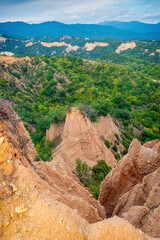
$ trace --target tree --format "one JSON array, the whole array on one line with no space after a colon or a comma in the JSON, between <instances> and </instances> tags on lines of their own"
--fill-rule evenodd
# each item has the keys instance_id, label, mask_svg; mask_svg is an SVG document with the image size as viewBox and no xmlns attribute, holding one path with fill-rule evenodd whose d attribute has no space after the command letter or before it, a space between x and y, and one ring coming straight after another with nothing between
<instances>
[{"instance_id":1,"label":"tree","mask_svg":"<svg viewBox=\"0 0 160 240\"><path fill-rule=\"evenodd\" d=\"M82 183L83 183L86 178L89 178L90 173L89 175L89 173L91 169L90 169L86 163L87 162L83 162L79 159L77 159L76 162L76 174Z\"/></svg>"},{"instance_id":2,"label":"tree","mask_svg":"<svg viewBox=\"0 0 160 240\"><path fill-rule=\"evenodd\" d=\"M100 160L92 169L92 177L99 182L103 181L106 175L110 172L112 168L109 166L107 164L104 160Z\"/></svg>"}]
</instances>

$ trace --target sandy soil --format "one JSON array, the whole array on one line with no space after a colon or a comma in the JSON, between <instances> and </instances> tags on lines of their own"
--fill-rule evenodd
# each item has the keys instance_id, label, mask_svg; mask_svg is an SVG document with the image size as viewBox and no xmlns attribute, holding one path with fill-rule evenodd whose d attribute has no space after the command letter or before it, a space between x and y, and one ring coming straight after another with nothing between
<instances>
[{"instance_id":1,"label":"sandy soil","mask_svg":"<svg viewBox=\"0 0 160 240\"><path fill-rule=\"evenodd\" d=\"M30 42L25 45L26 47L34 45L34 43L32 42Z\"/></svg>"},{"instance_id":2,"label":"sandy soil","mask_svg":"<svg viewBox=\"0 0 160 240\"><path fill-rule=\"evenodd\" d=\"M6 39L8 38L0 37L0 42L6 42Z\"/></svg>"},{"instance_id":3,"label":"sandy soil","mask_svg":"<svg viewBox=\"0 0 160 240\"><path fill-rule=\"evenodd\" d=\"M116 50L116 53L121 53L119 52L124 51L128 49L132 49L136 47L136 43L134 42L130 42L126 43L122 43Z\"/></svg>"},{"instance_id":4,"label":"sandy soil","mask_svg":"<svg viewBox=\"0 0 160 240\"><path fill-rule=\"evenodd\" d=\"M110 44L102 42L88 43L88 41L85 45L84 49L88 50L86 51L91 51L92 50L96 47L98 46L103 47L105 47L109 45Z\"/></svg>"},{"instance_id":5,"label":"sandy soil","mask_svg":"<svg viewBox=\"0 0 160 240\"><path fill-rule=\"evenodd\" d=\"M76 46L72 46L71 44L68 44L64 42L49 42L51 43L43 42L41 40L41 45L47 47L51 47L55 46L58 47L63 46L67 46L66 51L68 53L71 51L78 51L76 50L80 47Z\"/></svg>"},{"instance_id":6,"label":"sandy soil","mask_svg":"<svg viewBox=\"0 0 160 240\"><path fill-rule=\"evenodd\" d=\"M14 53L6 51L5 52L1 51L3 52L0 52L0 55L11 56L15 55L14 54Z\"/></svg>"},{"instance_id":7,"label":"sandy soil","mask_svg":"<svg viewBox=\"0 0 160 240\"><path fill-rule=\"evenodd\" d=\"M60 38L60 42L61 41L65 39L70 39L72 38L68 35L64 35Z\"/></svg>"},{"instance_id":8,"label":"sandy soil","mask_svg":"<svg viewBox=\"0 0 160 240\"><path fill-rule=\"evenodd\" d=\"M11 64L15 62L26 60L30 60L30 58L29 57L19 58L8 56L0 56L0 63L5 62L7 64Z\"/></svg>"}]
</instances>

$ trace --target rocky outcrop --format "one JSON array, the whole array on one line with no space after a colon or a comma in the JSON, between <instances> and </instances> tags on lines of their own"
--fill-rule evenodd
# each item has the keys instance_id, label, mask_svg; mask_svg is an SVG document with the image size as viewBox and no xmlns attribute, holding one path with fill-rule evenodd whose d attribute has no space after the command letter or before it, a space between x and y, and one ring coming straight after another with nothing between
<instances>
[{"instance_id":1,"label":"rocky outcrop","mask_svg":"<svg viewBox=\"0 0 160 240\"><path fill-rule=\"evenodd\" d=\"M62 136L63 141L62 142L53 153L53 158L62 157L68 166L73 170L75 169L75 163L76 159L79 159L86 162L90 167L92 167L96 164L98 160L105 160L109 166L114 167L115 167L117 163L112 153L111 152L104 144L100 139L97 132L95 128L89 119L76 108L72 108L67 114L66 120L63 133Z\"/></svg>"},{"instance_id":2,"label":"rocky outcrop","mask_svg":"<svg viewBox=\"0 0 160 240\"><path fill-rule=\"evenodd\" d=\"M123 217L129 221L137 227L143 229L143 231L154 237L160 237L159 223L160 209L160 140L156 140L148 143L142 146L136 139L131 143L128 154L118 163L117 168L113 169L103 182L100 191L100 195L99 199L102 205L105 206L106 212L108 217L116 215Z\"/></svg>"},{"instance_id":3,"label":"rocky outcrop","mask_svg":"<svg viewBox=\"0 0 160 240\"><path fill-rule=\"evenodd\" d=\"M59 157L48 163L40 162L34 162L33 158L35 151L27 132L20 121L19 123L7 103L4 110L4 104L0 109L0 199L0 238L3 240L16 240L20 239L27 240L31 240L40 239L44 240L63 239L67 240L84 239L92 240L105 239L133 240L137 239L150 240L150 238L135 228L125 220L115 217L111 219L100 221L104 216L103 208L99 204L81 184L76 177L65 164L62 158ZM94 222L99 221L98 223L91 224L88 222ZM26 137L30 140L25 141Z\"/></svg>"}]
</instances>

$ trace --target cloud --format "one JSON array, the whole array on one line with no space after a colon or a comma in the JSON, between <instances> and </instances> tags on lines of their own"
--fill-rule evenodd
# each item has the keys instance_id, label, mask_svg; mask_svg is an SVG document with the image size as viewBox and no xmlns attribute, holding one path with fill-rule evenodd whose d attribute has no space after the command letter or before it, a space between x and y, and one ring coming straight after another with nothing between
<instances>
[{"instance_id":1,"label":"cloud","mask_svg":"<svg viewBox=\"0 0 160 240\"><path fill-rule=\"evenodd\" d=\"M66 23L74 23L78 22L85 23L97 23L101 21L110 20L128 21L133 20L141 20L154 21L153 14L160 9L160 5L158 0L120 0L77 0L79 1L73 0L0 0L0 21L16 21L37 22L50 21L54 20L59 21ZM150 13L153 15L151 16L144 15ZM156 14L156 18L158 21L158 17Z\"/></svg>"}]
</instances>

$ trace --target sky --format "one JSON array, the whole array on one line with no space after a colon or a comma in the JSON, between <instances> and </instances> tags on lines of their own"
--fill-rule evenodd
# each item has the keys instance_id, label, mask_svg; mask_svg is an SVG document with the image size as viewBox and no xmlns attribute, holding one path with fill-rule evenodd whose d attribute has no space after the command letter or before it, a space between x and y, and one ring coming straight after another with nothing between
<instances>
[{"instance_id":1,"label":"sky","mask_svg":"<svg viewBox=\"0 0 160 240\"><path fill-rule=\"evenodd\" d=\"M139 21L149 23L155 23L160 22L160 0L0 0L0 22L13 21L22 21L30 23L38 23L48 21L57 21L68 24L73 23L97 23L105 21Z\"/></svg>"}]
</instances>

